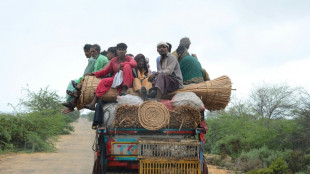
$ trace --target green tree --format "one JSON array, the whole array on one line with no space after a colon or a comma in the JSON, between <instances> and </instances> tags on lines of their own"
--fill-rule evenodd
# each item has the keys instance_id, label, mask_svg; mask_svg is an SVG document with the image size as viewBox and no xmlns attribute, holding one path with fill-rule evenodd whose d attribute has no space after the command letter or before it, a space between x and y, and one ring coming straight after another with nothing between
<instances>
[{"instance_id":1,"label":"green tree","mask_svg":"<svg viewBox=\"0 0 310 174\"><path fill-rule=\"evenodd\" d=\"M20 102L21 105L26 107L28 111L33 112L38 112L48 110L60 110L61 108L61 101L59 95L55 92L57 91L52 91L48 89L49 87L42 88L37 92L30 91L28 85L26 89L23 89L27 92L26 97L25 99L21 99Z\"/></svg>"}]
</instances>

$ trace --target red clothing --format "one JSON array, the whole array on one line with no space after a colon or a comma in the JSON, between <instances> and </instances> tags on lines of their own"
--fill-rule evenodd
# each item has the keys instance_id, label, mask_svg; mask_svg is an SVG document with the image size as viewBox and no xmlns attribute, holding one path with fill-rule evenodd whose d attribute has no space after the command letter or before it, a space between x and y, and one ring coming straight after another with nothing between
<instances>
[{"instance_id":1,"label":"red clothing","mask_svg":"<svg viewBox=\"0 0 310 174\"><path fill-rule=\"evenodd\" d=\"M100 97L107 92L111 88L113 81L115 75L117 71L116 70L118 65L119 65L117 56L116 58L115 56L114 58L112 58L108 65L103 69L94 73L97 78L99 78L103 77L112 72L113 72L113 76L109 78L105 78L101 80L97 87L95 92L97 97ZM133 58L129 56L125 56L125 58L124 62L121 63L121 69L123 72L123 79L122 86L126 85L129 89L132 85L132 83L134 78L132 72L132 68L134 68L138 65L137 64ZM120 92L120 88L118 88L118 92Z\"/></svg>"}]
</instances>

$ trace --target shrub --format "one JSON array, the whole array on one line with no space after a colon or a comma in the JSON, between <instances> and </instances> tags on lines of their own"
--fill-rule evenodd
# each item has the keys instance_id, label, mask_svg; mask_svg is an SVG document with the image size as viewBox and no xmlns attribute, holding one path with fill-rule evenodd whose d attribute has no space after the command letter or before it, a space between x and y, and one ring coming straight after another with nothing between
<instances>
[{"instance_id":1,"label":"shrub","mask_svg":"<svg viewBox=\"0 0 310 174\"><path fill-rule=\"evenodd\" d=\"M213 147L211 153L219 154L224 155L236 156L241 152L242 148L241 138L236 136L231 135L229 136L228 136L219 141L217 141L215 145Z\"/></svg>"},{"instance_id":2,"label":"shrub","mask_svg":"<svg viewBox=\"0 0 310 174\"><path fill-rule=\"evenodd\" d=\"M24 149L22 150L41 151L49 151L53 150L53 145L51 141L54 136L61 134L67 134L74 129L70 124L73 120L69 117L65 115L59 113L52 115L45 115L39 112L34 112L26 114L19 114L18 116L8 115L0 115L0 148L3 153L8 151L17 150Z\"/></svg>"},{"instance_id":3,"label":"shrub","mask_svg":"<svg viewBox=\"0 0 310 174\"><path fill-rule=\"evenodd\" d=\"M284 161L281 159L279 158L272 162L272 163L268 168L264 169L260 169L248 172L247 174L288 174L292 173L288 170L288 167Z\"/></svg>"},{"instance_id":4,"label":"shrub","mask_svg":"<svg viewBox=\"0 0 310 174\"><path fill-rule=\"evenodd\" d=\"M310 165L310 156L309 154L305 155L300 151L289 151L285 159L287 163L290 170L294 173L302 171L306 171L308 166Z\"/></svg>"}]
</instances>

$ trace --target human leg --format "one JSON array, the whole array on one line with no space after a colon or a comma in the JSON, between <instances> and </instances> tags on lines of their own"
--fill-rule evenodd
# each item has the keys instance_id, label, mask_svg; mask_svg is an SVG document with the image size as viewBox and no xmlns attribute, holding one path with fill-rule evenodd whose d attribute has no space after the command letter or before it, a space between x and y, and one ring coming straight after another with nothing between
<instances>
[{"instance_id":1,"label":"human leg","mask_svg":"<svg viewBox=\"0 0 310 174\"><path fill-rule=\"evenodd\" d=\"M174 77L169 75L159 74L156 79L155 86L155 87L159 89L161 93L161 95L165 95L178 89L179 89L179 84L178 80Z\"/></svg>"},{"instance_id":2,"label":"human leg","mask_svg":"<svg viewBox=\"0 0 310 174\"><path fill-rule=\"evenodd\" d=\"M120 95L126 95L127 91L128 88L132 87L132 85L134 78L132 72L132 67L131 69L130 65L126 64L122 69L123 73L123 77L122 88Z\"/></svg>"}]
</instances>

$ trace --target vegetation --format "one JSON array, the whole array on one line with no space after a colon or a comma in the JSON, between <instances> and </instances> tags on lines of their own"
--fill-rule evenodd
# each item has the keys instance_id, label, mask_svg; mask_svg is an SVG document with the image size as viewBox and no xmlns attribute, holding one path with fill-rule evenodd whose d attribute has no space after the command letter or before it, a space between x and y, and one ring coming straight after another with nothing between
<instances>
[{"instance_id":1,"label":"vegetation","mask_svg":"<svg viewBox=\"0 0 310 174\"><path fill-rule=\"evenodd\" d=\"M213 163L227 167L234 170L252 173L285 173L310 172L310 94L299 88L292 88L286 85L276 85L270 86L266 85L263 87L259 87L253 90L249 99L244 101L236 99L232 100L231 106L227 110L214 113L209 113L206 121L209 129L206 138L207 142L203 148L210 154L217 154L221 156L218 160L213 160ZM227 157L233 158L227 161Z\"/></svg>"},{"instance_id":2,"label":"vegetation","mask_svg":"<svg viewBox=\"0 0 310 174\"><path fill-rule=\"evenodd\" d=\"M20 101L20 106L26 108L26 111L22 112L18 112L15 110L16 113L11 115L7 114L0 114L0 153L5 153L11 151L17 151L21 150L34 152L35 151L50 151L54 150L53 142L55 141L57 135L63 134L67 134L71 131L73 131L73 127L69 124L79 117L79 112L75 112L70 115L64 115L60 113L61 106L60 101L60 97L53 91L48 90L48 87L39 90L39 92L33 92L26 88L27 96L25 99Z\"/></svg>"}]
</instances>

